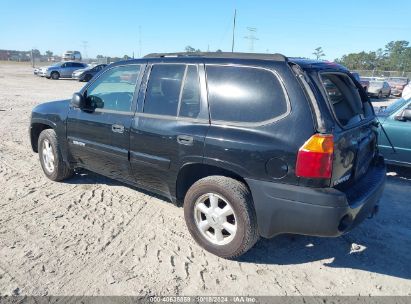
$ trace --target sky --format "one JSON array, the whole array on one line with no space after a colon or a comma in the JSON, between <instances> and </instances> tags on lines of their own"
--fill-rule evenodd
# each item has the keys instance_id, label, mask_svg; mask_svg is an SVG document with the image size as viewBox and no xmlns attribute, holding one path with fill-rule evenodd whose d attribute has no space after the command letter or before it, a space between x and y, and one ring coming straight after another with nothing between
<instances>
[{"instance_id":1,"label":"sky","mask_svg":"<svg viewBox=\"0 0 411 304\"><path fill-rule=\"evenodd\" d=\"M332 60L350 52L373 51L383 47L391 40L404 40L411 41L411 0L396 0L391 2L376 0L305 0L273 0L269 1L214 0L200 1L176 0L136 1L126 0L107 1L86 0L52 1L48 0L36 1L18 1L0 0L0 49L27 50L34 48L38 49L43 53L48 50L60 55L66 50L78 50L88 57L94 57L100 54L111 57L128 55L137 57L154 52L171 52L182 51L189 45L197 49L231 51L234 9L237 10L235 37L235 52L251 52L250 40L244 37L251 35L247 28L255 28L254 36L259 39L254 41L253 52L268 53L281 53L287 56L312 58L314 49L321 46L325 54L324 59ZM88 41L85 49L83 41Z\"/></svg>"}]
</instances>

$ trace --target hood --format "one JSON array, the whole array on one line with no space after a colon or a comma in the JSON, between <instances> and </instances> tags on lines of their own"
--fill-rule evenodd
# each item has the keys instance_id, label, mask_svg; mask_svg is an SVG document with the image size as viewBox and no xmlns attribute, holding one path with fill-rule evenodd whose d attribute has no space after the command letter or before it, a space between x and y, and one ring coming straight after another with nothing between
<instances>
[{"instance_id":1,"label":"hood","mask_svg":"<svg viewBox=\"0 0 411 304\"><path fill-rule=\"evenodd\" d=\"M60 112L63 110L68 109L70 101L70 99L66 99L64 100L60 100L42 103L38 105L33 108L32 113L44 114Z\"/></svg>"}]
</instances>

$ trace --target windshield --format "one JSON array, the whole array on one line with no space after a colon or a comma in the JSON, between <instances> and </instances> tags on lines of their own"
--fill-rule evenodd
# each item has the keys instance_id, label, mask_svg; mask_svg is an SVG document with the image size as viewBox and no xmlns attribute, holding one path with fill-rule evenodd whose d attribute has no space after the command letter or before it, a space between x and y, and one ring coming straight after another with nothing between
<instances>
[{"instance_id":1,"label":"windshield","mask_svg":"<svg viewBox=\"0 0 411 304\"><path fill-rule=\"evenodd\" d=\"M401 98L394 102L382 111L377 114L379 116L388 116L404 106L407 102L409 102L411 98L407 99Z\"/></svg>"},{"instance_id":2,"label":"windshield","mask_svg":"<svg viewBox=\"0 0 411 304\"><path fill-rule=\"evenodd\" d=\"M383 83L384 82L378 81L371 81L370 83L370 87L382 87Z\"/></svg>"}]
</instances>

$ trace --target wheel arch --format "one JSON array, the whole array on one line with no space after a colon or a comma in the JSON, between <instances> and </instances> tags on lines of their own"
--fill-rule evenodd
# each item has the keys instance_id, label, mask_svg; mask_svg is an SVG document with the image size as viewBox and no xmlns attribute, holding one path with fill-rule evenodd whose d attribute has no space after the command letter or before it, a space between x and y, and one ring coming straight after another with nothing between
<instances>
[{"instance_id":1,"label":"wheel arch","mask_svg":"<svg viewBox=\"0 0 411 304\"><path fill-rule=\"evenodd\" d=\"M59 77L59 79L61 75L59 71L55 70L54 70L50 72L50 78L53 73L57 73Z\"/></svg>"},{"instance_id":2,"label":"wheel arch","mask_svg":"<svg viewBox=\"0 0 411 304\"><path fill-rule=\"evenodd\" d=\"M178 205L182 205L185 196L188 190L194 183L203 178L209 176L216 175L229 177L239 181L246 185L246 186L250 191L250 189L246 181L242 176L235 172L227 169L212 165L208 164L198 163L194 163L190 164L186 164L179 170L176 181L176 201Z\"/></svg>"},{"instance_id":3,"label":"wheel arch","mask_svg":"<svg viewBox=\"0 0 411 304\"><path fill-rule=\"evenodd\" d=\"M48 129L54 129L54 126L49 122L34 122L31 124L30 131L30 136L31 144L33 152L39 153L38 152L38 139L42 131Z\"/></svg>"}]
</instances>

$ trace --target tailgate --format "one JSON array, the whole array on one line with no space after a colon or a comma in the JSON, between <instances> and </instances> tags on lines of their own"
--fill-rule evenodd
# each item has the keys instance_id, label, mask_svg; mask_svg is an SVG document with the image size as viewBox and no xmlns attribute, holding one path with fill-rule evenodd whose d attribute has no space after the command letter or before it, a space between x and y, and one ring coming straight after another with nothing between
<instances>
[{"instance_id":1,"label":"tailgate","mask_svg":"<svg viewBox=\"0 0 411 304\"><path fill-rule=\"evenodd\" d=\"M377 133L371 120L369 123L344 131L339 134L334 136L334 151L333 170L331 182L332 187L339 185L339 188L348 185L362 177L367 172L376 152Z\"/></svg>"},{"instance_id":2,"label":"tailgate","mask_svg":"<svg viewBox=\"0 0 411 304\"><path fill-rule=\"evenodd\" d=\"M333 168L331 182L331 186L341 188L354 182L360 178L367 172L376 152L377 135L378 133L374 123L374 115L369 108L366 112L366 107L370 107L367 101L363 101L360 96L358 87L346 73L338 72L321 72L320 77L324 90L325 96L335 120L336 125L333 132L334 142Z\"/></svg>"}]
</instances>

